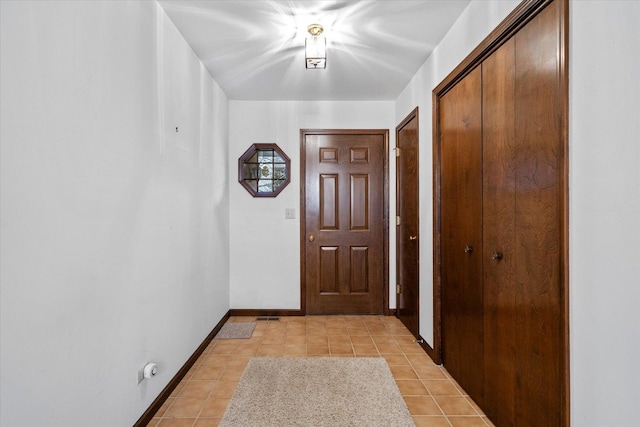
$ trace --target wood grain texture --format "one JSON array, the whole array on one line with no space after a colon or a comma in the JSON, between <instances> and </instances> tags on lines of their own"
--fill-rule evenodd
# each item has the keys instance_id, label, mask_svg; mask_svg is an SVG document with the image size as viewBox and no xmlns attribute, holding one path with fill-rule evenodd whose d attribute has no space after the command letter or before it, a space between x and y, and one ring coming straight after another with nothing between
<instances>
[{"instance_id":1,"label":"wood grain texture","mask_svg":"<svg viewBox=\"0 0 640 427\"><path fill-rule=\"evenodd\" d=\"M441 118L441 219L442 241L442 356L443 364L475 401L481 404L483 396L483 370L477 368L483 364L483 301L482 278L482 101L481 70L478 68L470 73L440 100ZM465 252L465 247L471 247L471 251Z\"/></svg>"},{"instance_id":2,"label":"wood grain texture","mask_svg":"<svg viewBox=\"0 0 640 427\"><path fill-rule=\"evenodd\" d=\"M401 217L400 225L396 225L396 282L401 285L401 291L396 298L397 315L413 335L418 337L419 331L419 193L419 170L418 166L419 154L418 110L417 106L396 128L396 142L401 154L396 159L396 214Z\"/></svg>"},{"instance_id":3,"label":"wood grain texture","mask_svg":"<svg viewBox=\"0 0 640 427\"><path fill-rule=\"evenodd\" d=\"M515 108L515 40L511 39L482 63L483 85L483 181L484 327L484 412L498 425L515 425L516 339L516 314L515 235L516 222L515 209L516 191ZM500 252L503 256L502 260L493 260L492 252Z\"/></svg>"},{"instance_id":4,"label":"wood grain texture","mask_svg":"<svg viewBox=\"0 0 640 427\"><path fill-rule=\"evenodd\" d=\"M523 0L488 36L455 67L447 77L434 88L433 93L438 97L440 97L454 86L469 72L478 66L505 42L524 26L534 16L541 10L554 1L567 3L569 0Z\"/></svg>"},{"instance_id":5,"label":"wood grain texture","mask_svg":"<svg viewBox=\"0 0 640 427\"><path fill-rule=\"evenodd\" d=\"M445 150L442 144L446 136L442 117L450 113L446 98L480 66L483 71L483 287L484 337L483 341L484 401L478 403L496 425L540 426L541 425L570 425L569 406L568 210L568 48L569 2L565 0L532 0L523 2L433 91L434 109L434 289L434 360L442 359L446 366L447 318L446 292L449 278L458 279L455 272L447 272L447 239L451 238L445 205L447 197ZM490 256L495 251L503 254L499 262ZM463 167L466 160L457 163Z\"/></svg>"},{"instance_id":6,"label":"wood grain texture","mask_svg":"<svg viewBox=\"0 0 640 427\"><path fill-rule=\"evenodd\" d=\"M351 174L350 208L350 229L353 231L357 230L364 231L369 229L369 201L370 197L369 180L369 174Z\"/></svg>"},{"instance_id":7,"label":"wood grain texture","mask_svg":"<svg viewBox=\"0 0 640 427\"><path fill-rule=\"evenodd\" d=\"M324 295L332 295L330 294L338 295L339 291L338 287L339 283L339 278L338 274L339 268L338 264L339 260L339 247L333 246L320 246L320 264L319 269L320 273L319 284L319 294Z\"/></svg>"},{"instance_id":8,"label":"wood grain texture","mask_svg":"<svg viewBox=\"0 0 640 427\"><path fill-rule=\"evenodd\" d=\"M561 130L560 74L558 61L560 50L558 2L553 2L516 34L516 177L517 187L516 210L517 219L515 255L517 259L516 307L518 307L516 417L520 425L557 425L561 424L563 337L561 318L562 306L560 267L560 248L562 232L562 193L560 183L564 155Z\"/></svg>"},{"instance_id":9,"label":"wood grain texture","mask_svg":"<svg viewBox=\"0 0 640 427\"><path fill-rule=\"evenodd\" d=\"M320 174L320 195L319 199L320 207L320 230L334 230L339 229L339 203L337 199L339 193L338 184L338 174Z\"/></svg>"},{"instance_id":10,"label":"wood grain texture","mask_svg":"<svg viewBox=\"0 0 640 427\"><path fill-rule=\"evenodd\" d=\"M303 284L307 314L383 314L387 300L385 288L388 282L386 277L388 257L386 220L388 207L386 183L388 131L307 131L302 134L302 146L304 150L304 201ZM311 242L308 236L315 236Z\"/></svg>"},{"instance_id":11,"label":"wood grain texture","mask_svg":"<svg viewBox=\"0 0 640 427\"><path fill-rule=\"evenodd\" d=\"M369 265L370 259L368 247L350 247L350 268L349 293L353 294L360 293L369 293Z\"/></svg>"}]
</instances>

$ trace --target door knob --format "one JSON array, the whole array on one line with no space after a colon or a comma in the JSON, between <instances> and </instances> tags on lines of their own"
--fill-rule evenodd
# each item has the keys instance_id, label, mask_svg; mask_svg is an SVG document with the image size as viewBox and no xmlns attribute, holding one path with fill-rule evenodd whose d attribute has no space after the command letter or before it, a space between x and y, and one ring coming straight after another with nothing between
<instances>
[{"instance_id":1,"label":"door knob","mask_svg":"<svg viewBox=\"0 0 640 427\"><path fill-rule=\"evenodd\" d=\"M468 254L471 254L473 251L473 247L469 245L468 245L464 248L464 252Z\"/></svg>"},{"instance_id":2,"label":"door knob","mask_svg":"<svg viewBox=\"0 0 640 427\"><path fill-rule=\"evenodd\" d=\"M314 235L310 235L308 238L309 242L313 242L315 241L315 237Z\"/></svg>"},{"instance_id":3,"label":"door knob","mask_svg":"<svg viewBox=\"0 0 640 427\"><path fill-rule=\"evenodd\" d=\"M409 236L409 240L413 241L416 240L417 240L417 235L415 236Z\"/></svg>"},{"instance_id":4,"label":"door knob","mask_svg":"<svg viewBox=\"0 0 640 427\"><path fill-rule=\"evenodd\" d=\"M498 261L502 259L503 258L503 254L501 252L495 251L492 254L492 259Z\"/></svg>"}]
</instances>

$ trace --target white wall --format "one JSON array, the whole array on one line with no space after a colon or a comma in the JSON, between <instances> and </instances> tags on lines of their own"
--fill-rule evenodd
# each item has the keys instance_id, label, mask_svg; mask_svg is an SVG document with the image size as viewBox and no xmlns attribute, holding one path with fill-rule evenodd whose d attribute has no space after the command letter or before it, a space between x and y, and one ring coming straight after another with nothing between
<instances>
[{"instance_id":1,"label":"white wall","mask_svg":"<svg viewBox=\"0 0 640 427\"><path fill-rule=\"evenodd\" d=\"M228 279L228 104L225 96L155 2L49 2L1 1L1 10L1 103L1 358L0 424L8 426L122 426L134 423L229 308ZM136 372L149 360L159 363L160 376L136 385Z\"/></svg>"},{"instance_id":2,"label":"white wall","mask_svg":"<svg viewBox=\"0 0 640 427\"><path fill-rule=\"evenodd\" d=\"M261 101L230 101L230 138L229 161L231 167L229 172L230 190L230 230L232 238L230 249L231 269L230 303L233 309L300 309L300 129L341 128L382 128L390 130L390 147L395 145L394 103L390 101L364 102L343 102ZM275 143L290 157L292 167L290 184L275 198L253 198L237 181L237 160L252 143ZM394 266L395 226L390 228L390 267ZM296 220L284 219L285 208L296 208ZM390 201L393 216L395 201L395 186L390 184ZM395 175L395 163L390 154L390 175ZM395 299L392 294L390 304L395 308ZM395 277L394 272L389 284L394 283Z\"/></svg>"},{"instance_id":3,"label":"white wall","mask_svg":"<svg viewBox=\"0 0 640 427\"><path fill-rule=\"evenodd\" d=\"M570 184L570 323L572 418L574 426L640 426L640 234L640 56L640 1L572 1L570 5Z\"/></svg>"},{"instance_id":4,"label":"white wall","mask_svg":"<svg viewBox=\"0 0 640 427\"><path fill-rule=\"evenodd\" d=\"M420 210L421 214L420 223L420 308L419 333L433 348L433 255L432 154L432 90L521 2L517 1L483 1L472 1L457 21L397 99L395 106L395 120L398 124L418 105L419 115Z\"/></svg>"},{"instance_id":5,"label":"white wall","mask_svg":"<svg viewBox=\"0 0 640 427\"><path fill-rule=\"evenodd\" d=\"M570 136L569 140L570 188L570 286L571 418L574 426L640 426L640 371L637 364L640 351L640 204L640 78L640 30L640 1L570 1ZM519 2L491 2L474 0L396 101L396 122L405 117L417 104L420 108L421 182L420 196L421 222L421 305L420 334L433 344L432 243L432 160L431 95L434 88Z\"/></svg>"}]
</instances>

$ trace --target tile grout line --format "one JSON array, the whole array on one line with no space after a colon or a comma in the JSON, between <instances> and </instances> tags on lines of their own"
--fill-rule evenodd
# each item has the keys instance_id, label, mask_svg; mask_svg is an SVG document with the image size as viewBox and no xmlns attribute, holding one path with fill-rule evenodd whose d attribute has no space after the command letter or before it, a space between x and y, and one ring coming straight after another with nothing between
<instances>
[{"instance_id":1,"label":"tile grout line","mask_svg":"<svg viewBox=\"0 0 640 427\"><path fill-rule=\"evenodd\" d=\"M459 415L453 414L445 414L432 391L427 385L428 378L421 378L416 368L420 364L418 354L412 346L400 324L393 319L356 316L352 317L339 316L333 317L309 317L301 317L300 326L292 326L297 319L281 320L283 327L272 327L276 324L269 321L260 331L263 338L266 331L271 331L269 340L276 344L264 344L262 339L256 339L255 351L246 350L242 347L254 345L239 342L231 343L219 353L212 351L219 345L219 340L214 339L197 361L188 378L181 383L179 392L171 396L171 402L161 417L154 417L158 427L163 425L162 421L174 418L165 416L180 398L186 398L190 396L181 396L190 384L198 380L194 378L208 357L225 357L229 359L239 353L249 360L253 357L259 357L261 346L266 345L274 346L262 348L266 356L270 351L286 357L324 356L320 354L309 355L309 336L321 336L325 338L327 357L347 356L352 357L375 357L396 356L400 366L409 366L413 374L424 388L428 397L435 403L435 407L440 411L440 415L427 415L409 414L413 417L431 416L444 417L449 425L454 425L451 417L480 418L485 425L490 426L486 417L451 377L445 369L439 367L444 377L443 382L448 381L465 401L472 406L474 414ZM220 422L225 411L218 417L202 417L206 402L215 399L216 384L202 398L202 405L195 416L192 427L200 420L210 420L205 422ZM398 353L383 353L381 347L386 339L380 338L376 341L374 337L389 337L397 348ZM230 360L226 361L215 381L220 382L227 372L236 383L235 374L230 371L236 368L229 366ZM350 349L351 354L336 353L332 348ZM304 344L300 343L301 339L294 339L295 336L304 337ZM361 344L364 349L360 355L357 349ZM230 321L248 321L239 317ZM370 340L356 338L354 343L354 337L366 337ZM304 329L302 333L293 330ZM349 347L342 346L348 342ZM330 345L333 337L334 345ZM281 339L275 339L279 334ZM396 383L399 379L394 376Z\"/></svg>"}]
</instances>

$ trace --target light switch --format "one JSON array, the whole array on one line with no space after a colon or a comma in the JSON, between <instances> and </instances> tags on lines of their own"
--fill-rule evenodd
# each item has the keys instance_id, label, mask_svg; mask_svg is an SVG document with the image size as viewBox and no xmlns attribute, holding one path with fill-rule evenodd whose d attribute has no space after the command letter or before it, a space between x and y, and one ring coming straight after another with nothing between
<instances>
[{"instance_id":1,"label":"light switch","mask_svg":"<svg viewBox=\"0 0 640 427\"><path fill-rule=\"evenodd\" d=\"M293 208L286 208L285 211L285 219L295 219L296 213L295 209Z\"/></svg>"}]
</instances>

